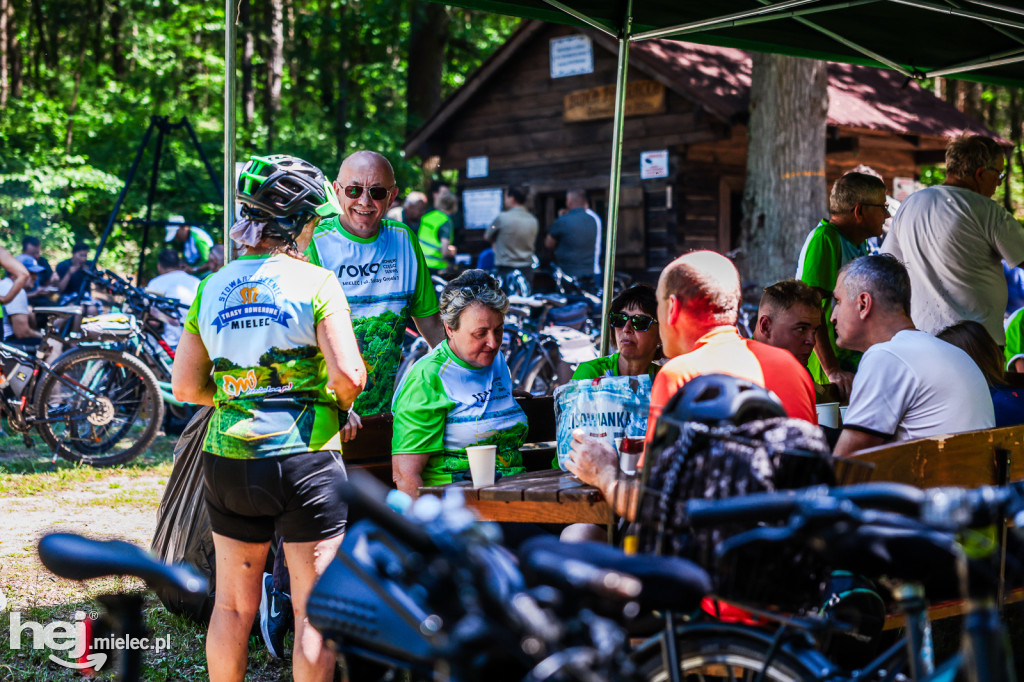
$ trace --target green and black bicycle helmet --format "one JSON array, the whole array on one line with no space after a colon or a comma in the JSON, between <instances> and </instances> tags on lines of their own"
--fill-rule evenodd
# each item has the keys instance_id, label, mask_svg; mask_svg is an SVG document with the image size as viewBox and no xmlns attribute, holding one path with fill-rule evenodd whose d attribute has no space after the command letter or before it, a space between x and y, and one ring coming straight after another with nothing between
<instances>
[{"instance_id":1,"label":"green and black bicycle helmet","mask_svg":"<svg viewBox=\"0 0 1024 682\"><path fill-rule=\"evenodd\" d=\"M288 155L272 155L268 156L252 156L240 174L236 189L236 199L242 204L241 212L244 217L276 227L282 236L289 240L294 239L308 222L315 217L340 212L335 195L323 172L318 168L302 159Z\"/></svg>"}]
</instances>

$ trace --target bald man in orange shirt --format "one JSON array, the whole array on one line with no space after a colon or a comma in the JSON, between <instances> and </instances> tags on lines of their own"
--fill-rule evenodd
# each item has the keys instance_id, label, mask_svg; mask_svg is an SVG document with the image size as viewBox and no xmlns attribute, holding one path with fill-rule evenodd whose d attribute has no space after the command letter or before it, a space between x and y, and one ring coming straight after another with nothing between
<instances>
[{"instance_id":1,"label":"bald man in orange shirt","mask_svg":"<svg viewBox=\"0 0 1024 682\"><path fill-rule=\"evenodd\" d=\"M741 296L739 274L730 260L712 251L695 251L677 258L662 272L657 289L659 330L665 354L672 359L659 372L653 384L647 438L649 442L664 405L688 381L703 374L722 373L749 380L774 392L790 417L817 423L813 383L809 374L789 351L741 337L735 327ZM607 442L589 437L577 431L567 468L580 479L601 489L606 499L614 503L617 513L629 519L635 517L637 478L622 480L615 451Z\"/></svg>"}]
</instances>

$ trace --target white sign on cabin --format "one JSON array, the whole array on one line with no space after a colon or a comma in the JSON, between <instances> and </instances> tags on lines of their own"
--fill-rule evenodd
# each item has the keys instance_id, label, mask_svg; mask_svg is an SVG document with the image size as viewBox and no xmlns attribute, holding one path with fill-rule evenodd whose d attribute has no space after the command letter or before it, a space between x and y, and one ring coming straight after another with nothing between
<instances>
[{"instance_id":1,"label":"white sign on cabin","mask_svg":"<svg viewBox=\"0 0 1024 682\"><path fill-rule=\"evenodd\" d=\"M571 35L550 40L550 70L552 79L583 74L593 73L594 67L593 47L589 37L582 35Z\"/></svg>"},{"instance_id":2,"label":"white sign on cabin","mask_svg":"<svg viewBox=\"0 0 1024 682\"><path fill-rule=\"evenodd\" d=\"M503 206L503 191L499 188L483 189L464 190L462 194L463 201L464 223L466 229L485 229L490 226L501 211Z\"/></svg>"},{"instance_id":3,"label":"white sign on cabin","mask_svg":"<svg viewBox=\"0 0 1024 682\"><path fill-rule=\"evenodd\" d=\"M466 178L478 178L487 177L488 173L488 156L467 157L466 172Z\"/></svg>"},{"instance_id":4,"label":"white sign on cabin","mask_svg":"<svg viewBox=\"0 0 1024 682\"><path fill-rule=\"evenodd\" d=\"M669 161L668 150L657 150L655 151L645 151L641 153L640 169L641 175L641 179L651 179L668 177L669 173Z\"/></svg>"}]
</instances>

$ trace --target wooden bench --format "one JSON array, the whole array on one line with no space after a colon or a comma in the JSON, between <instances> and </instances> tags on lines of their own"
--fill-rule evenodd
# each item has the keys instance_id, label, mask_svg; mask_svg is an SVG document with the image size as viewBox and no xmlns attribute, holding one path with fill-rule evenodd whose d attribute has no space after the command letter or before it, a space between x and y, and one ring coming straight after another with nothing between
<instances>
[{"instance_id":1,"label":"wooden bench","mask_svg":"<svg viewBox=\"0 0 1024 682\"><path fill-rule=\"evenodd\" d=\"M1024 426L1012 426L910 440L880 446L861 451L853 455L852 459L874 466L871 482L890 481L925 488L948 486L974 488L989 485L1000 485L1024 479ZM935 605L929 609L930 619L935 620L963 614L963 602L951 602ZM1005 596L1005 602L1024 600L1024 590L1018 589ZM886 629L902 626L902 618L890 616L886 622Z\"/></svg>"}]
</instances>

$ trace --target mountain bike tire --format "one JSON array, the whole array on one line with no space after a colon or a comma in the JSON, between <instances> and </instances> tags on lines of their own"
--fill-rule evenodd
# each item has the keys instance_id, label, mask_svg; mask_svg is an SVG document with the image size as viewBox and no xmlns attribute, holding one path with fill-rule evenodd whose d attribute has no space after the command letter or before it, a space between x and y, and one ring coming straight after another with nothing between
<instances>
[{"instance_id":1,"label":"mountain bike tire","mask_svg":"<svg viewBox=\"0 0 1024 682\"><path fill-rule=\"evenodd\" d=\"M691 638L685 637L677 639L680 682L734 682L760 680L768 682L814 682L822 679L811 666L788 654L778 653L761 676L768 653L768 645L754 640L718 635ZM640 664L640 679L650 682L669 682L669 675L661 656L655 656Z\"/></svg>"},{"instance_id":2,"label":"mountain bike tire","mask_svg":"<svg viewBox=\"0 0 1024 682\"><path fill-rule=\"evenodd\" d=\"M44 440L60 456L68 460L99 467L116 465L130 461L148 448L154 439L163 421L164 405L158 384L152 371L138 358L123 352L104 349L79 347L59 357L38 387L34 413L38 419L51 419L66 414L65 418L51 422L42 421L34 424ZM60 377L81 385L101 398L101 405L90 412L86 407L89 402L63 384ZM141 432L134 427L141 422Z\"/></svg>"}]
</instances>

